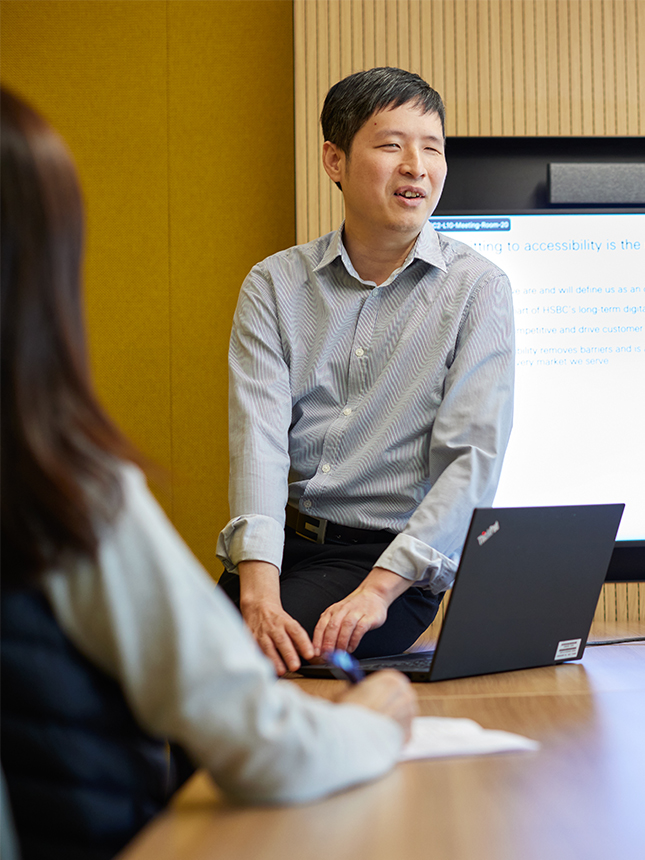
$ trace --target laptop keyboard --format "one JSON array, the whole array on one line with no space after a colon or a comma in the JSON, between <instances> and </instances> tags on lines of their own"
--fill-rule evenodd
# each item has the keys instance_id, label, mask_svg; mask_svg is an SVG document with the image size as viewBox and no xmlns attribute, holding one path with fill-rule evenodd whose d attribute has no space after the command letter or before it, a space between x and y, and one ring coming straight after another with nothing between
<instances>
[{"instance_id":1,"label":"laptop keyboard","mask_svg":"<svg viewBox=\"0 0 645 860\"><path fill-rule=\"evenodd\" d=\"M388 668L394 668L400 671L423 671L428 669L434 655L434 651L424 651L417 654L409 654L378 658L368 658L359 661L361 667L364 671L371 672Z\"/></svg>"}]
</instances>

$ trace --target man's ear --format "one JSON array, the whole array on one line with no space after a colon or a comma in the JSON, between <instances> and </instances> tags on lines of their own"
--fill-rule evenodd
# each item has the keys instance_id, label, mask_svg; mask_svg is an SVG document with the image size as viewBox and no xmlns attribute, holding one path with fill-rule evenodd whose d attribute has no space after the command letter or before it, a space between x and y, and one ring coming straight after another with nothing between
<instances>
[{"instance_id":1,"label":"man's ear","mask_svg":"<svg viewBox=\"0 0 645 860\"><path fill-rule=\"evenodd\" d=\"M322 154L323 166L327 174L334 183L339 184L341 180L345 159L345 155L339 147L329 141L325 141L323 145Z\"/></svg>"}]
</instances>

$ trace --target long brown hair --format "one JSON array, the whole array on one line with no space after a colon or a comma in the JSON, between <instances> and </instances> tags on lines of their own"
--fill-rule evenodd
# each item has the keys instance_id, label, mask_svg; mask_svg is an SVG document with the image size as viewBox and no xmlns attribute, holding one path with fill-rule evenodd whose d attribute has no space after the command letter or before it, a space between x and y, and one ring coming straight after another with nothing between
<instances>
[{"instance_id":1,"label":"long brown hair","mask_svg":"<svg viewBox=\"0 0 645 860\"><path fill-rule=\"evenodd\" d=\"M1 511L3 582L6 586L24 583L73 554L96 558L98 524L115 516L122 502L118 470L118 459L136 459L136 454L105 414L94 395L88 373L81 291L81 265L83 242L83 204L74 166L62 139L33 109L2 87L1 94L1 308L2 488Z\"/></svg>"}]
</instances>

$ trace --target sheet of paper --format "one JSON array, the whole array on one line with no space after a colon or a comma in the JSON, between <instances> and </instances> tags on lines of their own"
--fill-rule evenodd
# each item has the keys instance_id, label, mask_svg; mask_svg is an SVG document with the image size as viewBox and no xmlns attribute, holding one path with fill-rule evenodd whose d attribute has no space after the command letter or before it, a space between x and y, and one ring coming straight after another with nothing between
<instances>
[{"instance_id":1,"label":"sheet of paper","mask_svg":"<svg viewBox=\"0 0 645 860\"><path fill-rule=\"evenodd\" d=\"M474 721L467 719L432 717L417 717L413 722L412 738L401 752L400 761L439 757L489 754L493 753L515 751L534 751L539 749L539 743L523 736L503 731L485 729Z\"/></svg>"}]
</instances>

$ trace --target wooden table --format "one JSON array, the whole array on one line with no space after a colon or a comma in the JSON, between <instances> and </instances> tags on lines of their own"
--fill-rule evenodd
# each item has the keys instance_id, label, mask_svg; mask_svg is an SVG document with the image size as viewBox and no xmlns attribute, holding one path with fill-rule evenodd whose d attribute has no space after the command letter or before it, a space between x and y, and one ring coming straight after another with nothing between
<instances>
[{"instance_id":1,"label":"wooden table","mask_svg":"<svg viewBox=\"0 0 645 860\"><path fill-rule=\"evenodd\" d=\"M120 856L120 860L417 860L641 860L645 857L645 643L589 647L580 663L429 684L416 684L422 714L473 718L485 727L515 731L541 742L540 751L404 763L383 779L313 804L298 807L242 808L226 801L203 771L197 774L178 794L171 807L148 826ZM297 682L310 693L332 697L341 682L309 679ZM605 639L613 632L605 627L591 638Z\"/></svg>"}]
</instances>

